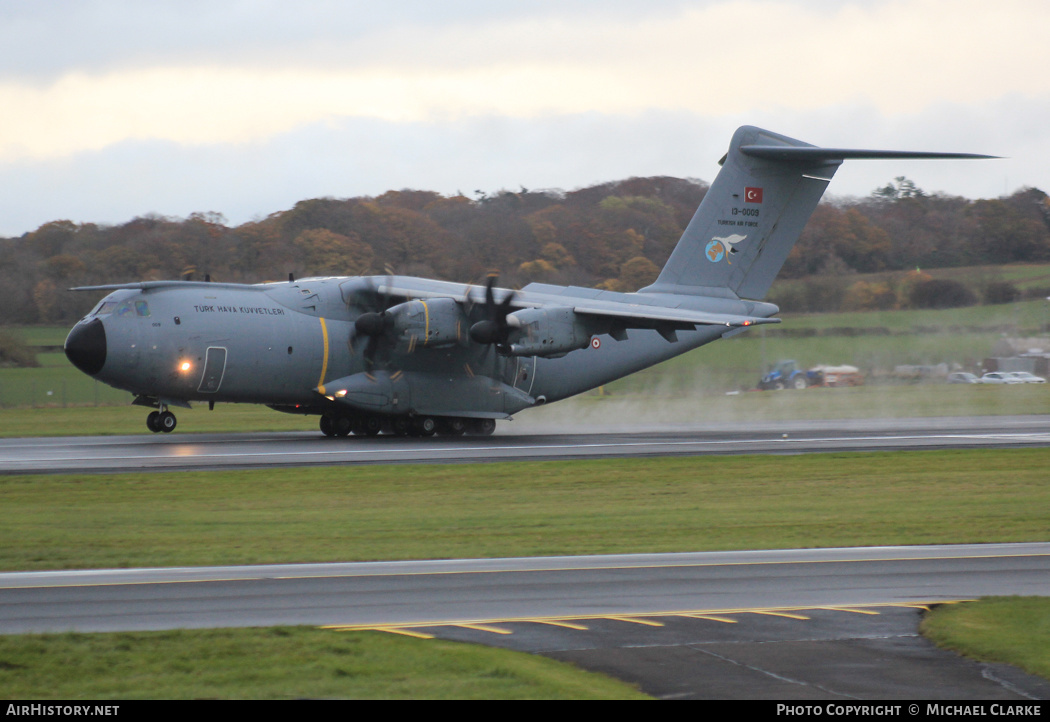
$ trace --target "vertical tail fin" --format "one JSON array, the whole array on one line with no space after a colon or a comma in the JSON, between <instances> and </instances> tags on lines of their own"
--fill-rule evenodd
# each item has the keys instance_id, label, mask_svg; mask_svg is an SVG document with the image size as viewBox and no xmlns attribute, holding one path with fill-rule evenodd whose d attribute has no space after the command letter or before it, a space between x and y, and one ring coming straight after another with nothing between
<instances>
[{"instance_id":1,"label":"vertical tail fin","mask_svg":"<svg viewBox=\"0 0 1050 722\"><path fill-rule=\"evenodd\" d=\"M843 159L853 158L989 158L971 154L882 151L821 148L759 128L745 126L736 130L719 172L656 282L639 292L763 299Z\"/></svg>"}]
</instances>

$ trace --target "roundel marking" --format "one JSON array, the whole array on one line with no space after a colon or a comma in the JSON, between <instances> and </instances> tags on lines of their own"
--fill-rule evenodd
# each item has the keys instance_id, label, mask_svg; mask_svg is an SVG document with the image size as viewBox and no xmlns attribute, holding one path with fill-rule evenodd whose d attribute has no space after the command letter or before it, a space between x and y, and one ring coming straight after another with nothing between
<instances>
[{"instance_id":1,"label":"roundel marking","mask_svg":"<svg viewBox=\"0 0 1050 722\"><path fill-rule=\"evenodd\" d=\"M599 338L596 337L591 340L590 345L593 349L597 349L601 347L601 342Z\"/></svg>"}]
</instances>

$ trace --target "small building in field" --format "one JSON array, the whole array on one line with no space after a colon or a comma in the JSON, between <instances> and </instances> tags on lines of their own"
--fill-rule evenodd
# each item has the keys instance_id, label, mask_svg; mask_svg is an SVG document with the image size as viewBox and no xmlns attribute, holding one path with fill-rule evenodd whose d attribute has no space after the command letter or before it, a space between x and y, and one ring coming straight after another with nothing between
<instances>
[{"instance_id":1,"label":"small building in field","mask_svg":"<svg viewBox=\"0 0 1050 722\"><path fill-rule=\"evenodd\" d=\"M983 360L983 368L987 371L1024 371L1045 377L1050 376L1050 338L1042 337L1031 337L1027 338L1001 338L993 347L991 356Z\"/></svg>"}]
</instances>

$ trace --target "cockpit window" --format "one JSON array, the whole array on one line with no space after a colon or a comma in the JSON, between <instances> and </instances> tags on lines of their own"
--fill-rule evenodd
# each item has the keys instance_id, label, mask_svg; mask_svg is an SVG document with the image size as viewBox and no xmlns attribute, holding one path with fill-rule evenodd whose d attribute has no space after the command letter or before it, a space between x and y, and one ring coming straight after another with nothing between
<instances>
[{"instance_id":1,"label":"cockpit window","mask_svg":"<svg viewBox=\"0 0 1050 722\"><path fill-rule=\"evenodd\" d=\"M113 314L118 317L128 316L134 314L140 317L150 317L150 309L147 301L143 300L125 301L105 301L101 302L91 315L98 316Z\"/></svg>"}]
</instances>

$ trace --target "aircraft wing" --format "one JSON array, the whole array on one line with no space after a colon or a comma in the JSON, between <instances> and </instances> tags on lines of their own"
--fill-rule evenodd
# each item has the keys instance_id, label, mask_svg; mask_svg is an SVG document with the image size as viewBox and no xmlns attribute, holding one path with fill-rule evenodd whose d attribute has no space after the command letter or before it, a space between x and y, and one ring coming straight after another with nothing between
<instances>
[{"instance_id":1,"label":"aircraft wing","mask_svg":"<svg viewBox=\"0 0 1050 722\"><path fill-rule=\"evenodd\" d=\"M682 327L709 325L732 327L745 327L754 325L780 323L781 319L705 312L687 309L652 306L635 306L613 302L600 305L574 305L573 309L576 314L587 316L599 316L621 320L627 328L638 327L650 328L652 324L670 324Z\"/></svg>"},{"instance_id":2,"label":"aircraft wing","mask_svg":"<svg viewBox=\"0 0 1050 722\"><path fill-rule=\"evenodd\" d=\"M749 315L706 311L662 305L652 296L607 292L591 289L531 284L520 291L497 289L497 298L501 299L510 293L514 294L509 306L515 309L571 308L578 316L600 318L616 321L624 328L648 328L667 327L683 330L699 326L747 327L754 325L780 323L780 319ZM423 299L441 297L450 297L474 303L484 303L484 287L434 282L429 284L403 283L384 283L378 287L378 291L393 297Z\"/></svg>"}]
</instances>

